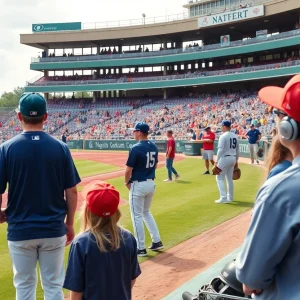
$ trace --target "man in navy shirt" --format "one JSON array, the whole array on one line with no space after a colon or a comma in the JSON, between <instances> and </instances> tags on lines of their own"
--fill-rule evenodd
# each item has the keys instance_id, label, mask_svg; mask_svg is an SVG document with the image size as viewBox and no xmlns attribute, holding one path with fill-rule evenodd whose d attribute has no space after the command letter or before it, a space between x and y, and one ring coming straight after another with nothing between
<instances>
[{"instance_id":1,"label":"man in navy shirt","mask_svg":"<svg viewBox=\"0 0 300 300\"><path fill-rule=\"evenodd\" d=\"M67 131L63 132L62 138L62 142L67 143L67 133L66 132Z\"/></svg>"},{"instance_id":2,"label":"man in navy shirt","mask_svg":"<svg viewBox=\"0 0 300 300\"><path fill-rule=\"evenodd\" d=\"M14 275L14 285L16 289L16 300L36 300L37 273L35 268L38 260L45 300L64 300L62 289L64 278L64 246L70 244L74 237L74 218L77 202L77 193L76 186L80 180L67 145L43 132L43 125L47 118L46 100L39 94L32 93L22 95L19 103L18 116L23 132L0 146L0 208L2 203L2 195L5 191L8 183L8 201L6 209L0 212L0 223L8 222L7 236L10 254L12 259Z\"/></svg>"},{"instance_id":3,"label":"man in navy shirt","mask_svg":"<svg viewBox=\"0 0 300 300\"><path fill-rule=\"evenodd\" d=\"M145 222L147 228L150 233L152 241L152 245L148 249L155 251L163 249L163 245L161 241L159 231L155 221L150 211L150 208L155 189L154 178L155 180L155 172L158 161L158 150L155 144L148 140L149 127L146 123L142 122L136 124L133 130L134 138L139 142L132 147L126 164L125 175L125 184L130 191L129 196L129 202L134 230L136 241L137 239L138 256L146 256L147 254L145 243L145 235L143 221Z\"/></svg>"},{"instance_id":4,"label":"man in navy shirt","mask_svg":"<svg viewBox=\"0 0 300 300\"><path fill-rule=\"evenodd\" d=\"M250 154L251 162L249 163L253 164L254 163L254 159L256 160L257 164L259 164L258 155L257 157L258 148L258 144L261 137L261 134L259 130L255 128L254 124L252 124L250 125L250 129L246 134L246 138L248 139L249 145Z\"/></svg>"}]
</instances>

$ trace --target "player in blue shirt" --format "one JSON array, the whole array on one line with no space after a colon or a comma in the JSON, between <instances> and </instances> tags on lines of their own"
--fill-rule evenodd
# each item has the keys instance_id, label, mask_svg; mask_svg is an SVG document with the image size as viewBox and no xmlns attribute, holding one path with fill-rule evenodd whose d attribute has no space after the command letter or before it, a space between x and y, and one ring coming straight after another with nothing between
<instances>
[{"instance_id":1,"label":"player in blue shirt","mask_svg":"<svg viewBox=\"0 0 300 300\"><path fill-rule=\"evenodd\" d=\"M248 139L249 145L250 154L251 162L249 163L253 164L254 163L254 159L256 160L257 164L259 164L258 155L257 157L258 148L258 144L261 137L261 134L259 130L255 128L254 124L252 124L250 125L250 129L246 134L246 138Z\"/></svg>"},{"instance_id":2,"label":"player in blue shirt","mask_svg":"<svg viewBox=\"0 0 300 300\"><path fill-rule=\"evenodd\" d=\"M36 269L37 261L39 261L40 271L45 300L64 300L62 289L64 278L64 253L65 245L71 243L74 237L74 216L77 204L77 191L76 186L80 180L67 145L43 132L43 124L47 117L46 101L41 95L32 93L23 95L19 101L18 119L20 120L23 132L0 146L0 208L2 203L2 195L5 191L8 183L8 201L6 209L0 212L0 223L7 221L8 225L7 234L9 250L13 262L14 282L17 300L31 300L36 299L37 274Z\"/></svg>"},{"instance_id":3,"label":"player in blue shirt","mask_svg":"<svg viewBox=\"0 0 300 300\"><path fill-rule=\"evenodd\" d=\"M136 124L133 133L135 139L139 142L133 146L131 150L126 164L125 175L125 184L130 191L129 196L129 202L134 231L138 249L138 256L146 256L147 254L145 243L144 221L152 239L152 245L148 249L155 251L163 249L163 245L161 241L159 231L156 223L150 211L150 208L155 189L154 178L155 180L155 172L158 161L158 150L155 144L148 140L149 126L145 123L141 122Z\"/></svg>"},{"instance_id":4,"label":"player in blue shirt","mask_svg":"<svg viewBox=\"0 0 300 300\"><path fill-rule=\"evenodd\" d=\"M83 191L86 199L86 203L83 213L82 227L84 231L75 238L71 246L64 288L71 290L71 300L99 300L114 299L131 300L131 291L136 279L141 273L137 257L137 246L136 241L132 234L117 225L121 215L118 207L120 199L118 191L111 185L101 181L95 181L88 184Z\"/></svg>"}]
</instances>

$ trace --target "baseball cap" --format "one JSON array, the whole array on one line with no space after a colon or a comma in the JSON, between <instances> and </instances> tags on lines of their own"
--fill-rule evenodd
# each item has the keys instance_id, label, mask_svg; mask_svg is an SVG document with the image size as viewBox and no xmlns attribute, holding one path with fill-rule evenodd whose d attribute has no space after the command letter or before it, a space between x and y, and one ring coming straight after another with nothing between
<instances>
[{"instance_id":1,"label":"baseball cap","mask_svg":"<svg viewBox=\"0 0 300 300\"><path fill-rule=\"evenodd\" d=\"M131 128L131 130L135 131L139 131L144 133L148 133L150 129L148 125L144 122L140 122L136 123L134 128Z\"/></svg>"},{"instance_id":2,"label":"baseball cap","mask_svg":"<svg viewBox=\"0 0 300 300\"><path fill-rule=\"evenodd\" d=\"M231 122L227 120L223 120L221 124L223 126L230 127L231 126Z\"/></svg>"},{"instance_id":3,"label":"baseball cap","mask_svg":"<svg viewBox=\"0 0 300 300\"><path fill-rule=\"evenodd\" d=\"M20 99L19 101L19 105L16 111L21 113L23 115L29 117L36 117L43 116L47 111L47 106L46 101L42 95L34 93L29 93L27 94L23 94Z\"/></svg>"},{"instance_id":4,"label":"baseball cap","mask_svg":"<svg viewBox=\"0 0 300 300\"><path fill-rule=\"evenodd\" d=\"M285 86L284 88L274 86L270 86L262 88L259 92L259 97L262 101L271 106L280 110L284 111L287 115L291 117L298 122L300 122L300 75L295 75Z\"/></svg>"},{"instance_id":5,"label":"baseball cap","mask_svg":"<svg viewBox=\"0 0 300 300\"><path fill-rule=\"evenodd\" d=\"M210 129L212 128L209 126L208 126L203 129L206 131Z\"/></svg>"},{"instance_id":6,"label":"baseball cap","mask_svg":"<svg viewBox=\"0 0 300 300\"><path fill-rule=\"evenodd\" d=\"M120 196L118 191L112 185L99 180L96 180L86 185L82 192L82 194L86 200L86 204L88 209L95 215L102 217L109 217L113 215L117 211L120 200Z\"/></svg>"},{"instance_id":7,"label":"baseball cap","mask_svg":"<svg viewBox=\"0 0 300 300\"><path fill-rule=\"evenodd\" d=\"M252 123L251 125L250 123L250 127L253 127L256 126Z\"/></svg>"}]
</instances>

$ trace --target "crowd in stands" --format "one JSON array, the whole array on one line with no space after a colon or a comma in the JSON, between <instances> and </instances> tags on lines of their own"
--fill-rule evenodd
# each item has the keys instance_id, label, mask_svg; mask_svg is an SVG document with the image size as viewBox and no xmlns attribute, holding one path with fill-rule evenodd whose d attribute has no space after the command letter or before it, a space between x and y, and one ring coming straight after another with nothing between
<instances>
[{"instance_id":1,"label":"crowd in stands","mask_svg":"<svg viewBox=\"0 0 300 300\"><path fill-rule=\"evenodd\" d=\"M127 106L135 100L119 99L119 107L109 107L112 100L101 100L102 104L99 106L90 99L79 100L55 99L48 101L49 118L44 127L45 131L59 138L68 129L68 139L132 139L132 133L129 129L138 121L146 121L150 126L152 139L165 139L166 130L171 129L175 132L176 139L186 140L192 138L195 133L209 125L218 135L220 131L220 124L223 119L229 119L232 123L232 129L240 138L244 138L246 132L251 123L261 130L264 135L270 135L275 125L275 117L269 112L267 107L258 100L256 92L242 91L238 93L230 93L226 92L213 95L209 94L189 94L184 97L165 100L151 99L137 99L139 106ZM14 112L5 122L0 116L0 137L2 141L8 140L21 132L21 128Z\"/></svg>"}]
</instances>

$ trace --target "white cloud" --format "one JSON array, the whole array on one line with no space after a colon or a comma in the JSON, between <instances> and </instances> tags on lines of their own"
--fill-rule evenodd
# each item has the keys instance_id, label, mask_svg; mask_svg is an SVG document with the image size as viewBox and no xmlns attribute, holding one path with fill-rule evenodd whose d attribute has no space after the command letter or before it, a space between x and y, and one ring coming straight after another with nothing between
<instances>
[{"instance_id":1,"label":"white cloud","mask_svg":"<svg viewBox=\"0 0 300 300\"><path fill-rule=\"evenodd\" d=\"M167 14L175 14L183 12L182 5L186 3L185 0L152 0L148 1L128 0L101 1L97 0L65 0L61 1L57 0L0 0L0 8L1 12L0 25L0 95L5 91L9 91L18 86L24 86L26 81L31 79L40 73L30 71L30 65L31 57L36 57L40 50L20 44L19 33L31 33L31 25L34 23L43 23L72 22L77 21L85 23L92 22L96 22L101 23L107 21L112 21L142 18L142 13L145 13L147 17L163 16Z\"/></svg>"}]
</instances>

